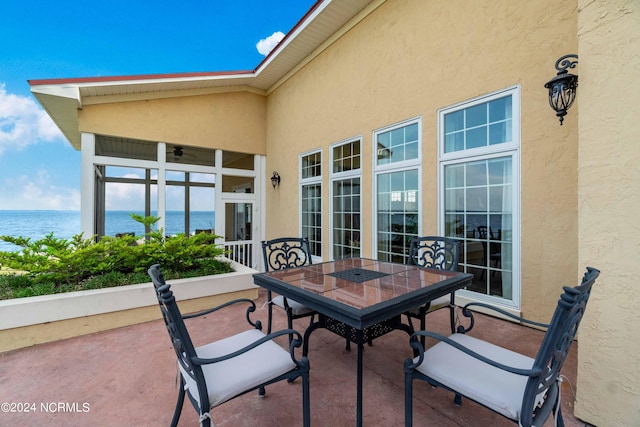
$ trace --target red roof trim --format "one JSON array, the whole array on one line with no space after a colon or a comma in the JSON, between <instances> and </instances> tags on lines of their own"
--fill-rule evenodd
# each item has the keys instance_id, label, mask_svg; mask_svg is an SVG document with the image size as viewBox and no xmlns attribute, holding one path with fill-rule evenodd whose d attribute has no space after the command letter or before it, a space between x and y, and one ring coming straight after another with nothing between
<instances>
[{"instance_id":1,"label":"red roof trim","mask_svg":"<svg viewBox=\"0 0 640 427\"><path fill-rule=\"evenodd\" d=\"M179 73L118 76L104 76L73 78L63 78L45 79L27 80L30 86L51 85L92 83L115 82L123 82L141 80L154 80L199 77L232 76L253 74L267 61L274 55L278 48L286 42L298 28L302 26L304 22L325 0L318 0L263 60L258 65L254 70L219 72L201 72Z\"/></svg>"},{"instance_id":2,"label":"red roof trim","mask_svg":"<svg viewBox=\"0 0 640 427\"><path fill-rule=\"evenodd\" d=\"M254 74L252 70L244 71L212 72L195 72L163 74L130 75L128 76L107 76L93 77L71 78L44 79L36 80L28 80L28 83L32 86L62 84L113 82L141 80L153 80L198 77L230 76L248 74Z\"/></svg>"}]
</instances>

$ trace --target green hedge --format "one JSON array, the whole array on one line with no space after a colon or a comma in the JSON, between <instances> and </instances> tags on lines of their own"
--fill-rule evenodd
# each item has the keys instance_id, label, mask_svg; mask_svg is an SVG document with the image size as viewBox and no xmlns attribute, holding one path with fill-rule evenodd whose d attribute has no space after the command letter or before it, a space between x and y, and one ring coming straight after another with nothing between
<instances>
[{"instance_id":1,"label":"green hedge","mask_svg":"<svg viewBox=\"0 0 640 427\"><path fill-rule=\"evenodd\" d=\"M224 254L224 249L213 243L218 236L203 233L192 236L181 234L165 238L161 230L151 232L144 236L102 237L97 243L94 238L84 239L79 234L68 240L55 238L53 232L42 239L31 242L29 238L5 236L0 236L0 240L19 246L21 250L17 252L0 252L0 268L22 271L17 274L8 273L0 274L0 299L6 299L90 289L94 289L149 282L147 270L153 264L161 264L166 278L171 279L226 273L233 271L230 264L215 258ZM132 214L133 219L148 225L156 224L158 217L142 217ZM144 243L138 244L142 238Z\"/></svg>"}]
</instances>

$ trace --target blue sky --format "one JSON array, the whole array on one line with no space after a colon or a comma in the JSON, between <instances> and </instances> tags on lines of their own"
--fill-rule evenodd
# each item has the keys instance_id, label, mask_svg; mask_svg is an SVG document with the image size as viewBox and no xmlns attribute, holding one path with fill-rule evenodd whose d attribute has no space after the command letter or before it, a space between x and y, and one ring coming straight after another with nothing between
<instances>
[{"instance_id":1,"label":"blue sky","mask_svg":"<svg viewBox=\"0 0 640 427\"><path fill-rule=\"evenodd\" d=\"M61 209L80 210L80 153L72 148L45 113L30 92L27 80L81 77L216 71L252 70L261 62L276 33L286 34L317 0L184 0L180 2L161 0L112 0L100 2L90 2L75 0L33 0L27 1L5 0L0 7L0 141L0 209Z\"/></svg>"}]
</instances>

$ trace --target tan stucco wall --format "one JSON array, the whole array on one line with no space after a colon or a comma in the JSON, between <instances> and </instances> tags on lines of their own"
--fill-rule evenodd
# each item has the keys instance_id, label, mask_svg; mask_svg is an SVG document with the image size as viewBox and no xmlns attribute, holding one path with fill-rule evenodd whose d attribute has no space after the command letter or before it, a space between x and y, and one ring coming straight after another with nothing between
<instances>
[{"instance_id":1,"label":"tan stucco wall","mask_svg":"<svg viewBox=\"0 0 640 427\"><path fill-rule=\"evenodd\" d=\"M592 292L592 296L579 332L578 378L575 416L597 426L640 426L640 322L637 317L640 304L640 262L640 228L637 217L640 210L640 123L638 116L640 101L640 2L635 0L599 2L580 0L578 21L580 86L578 91L580 140L579 157L579 229L580 265L592 265L600 269L602 273Z\"/></svg>"},{"instance_id":2,"label":"tan stucco wall","mask_svg":"<svg viewBox=\"0 0 640 427\"><path fill-rule=\"evenodd\" d=\"M554 62L559 56L577 51L577 2L548 1L522 2L485 0L439 2L388 0L268 96L267 112L267 171L278 170L283 179L278 189L267 191L267 237L299 233L299 214L298 159L302 152L318 148L323 150L324 259L328 259L330 232L328 225L329 199L329 145L361 134L363 145L363 256L372 256L372 130L415 117L422 117L423 168L422 195L423 216L422 234L435 233L437 229L437 110L453 104L515 85L521 87L522 289L522 311L526 317L549 320L563 285L577 284L577 107L573 108L561 128L548 104L544 83L555 75Z\"/></svg>"},{"instance_id":3,"label":"tan stucco wall","mask_svg":"<svg viewBox=\"0 0 640 427\"><path fill-rule=\"evenodd\" d=\"M265 117L266 97L255 92L239 92L221 93L197 96L155 99L140 101L122 101L102 104L86 105L79 112L79 130L83 132L133 138L143 140L156 141L258 154L265 154Z\"/></svg>"}]
</instances>

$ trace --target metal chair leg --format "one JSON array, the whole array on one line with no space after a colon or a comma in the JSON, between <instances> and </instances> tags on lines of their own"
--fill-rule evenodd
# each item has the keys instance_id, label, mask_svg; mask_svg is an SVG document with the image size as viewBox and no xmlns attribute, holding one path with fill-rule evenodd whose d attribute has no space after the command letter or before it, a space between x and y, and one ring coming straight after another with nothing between
<instances>
[{"instance_id":1,"label":"metal chair leg","mask_svg":"<svg viewBox=\"0 0 640 427\"><path fill-rule=\"evenodd\" d=\"M457 406L461 406L462 402L462 396L460 394L456 393L455 392L454 403Z\"/></svg>"},{"instance_id":2,"label":"metal chair leg","mask_svg":"<svg viewBox=\"0 0 640 427\"><path fill-rule=\"evenodd\" d=\"M309 374L307 370L306 375L303 375L302 379L303 397L303 427L310 427L310 393L309 378Z\"/></svg>"},{"instance_id":3,"label":"metal chair leg","mask_svg":"<svg viewBox=\"0 0 640 427\"><path fill-rule=\"evenodd\" d=\"M173 416L171 423L171 427L176 427L182 411L185 395L184 384L185 386L184 380L181 375L180 377L179 392L177 401Z\"/></svg>"},{"instance_id":4,"label":"metal chair leg","mask_svg":"<svg viewBox=\"0 0 640 427\"><path fill-rule=\"evenodd\" d=\"M450 317L451 334L455 334L456 332L456 322L455 309L455 305L452 303L449 305Z\"/></svg>"},{"instance_id":5,"label":"metal chair leg","mask_svg":"<svg viewBox=\"0 0 640 427\"><path fill-rule=\"evenodd\" d=\"M267 291L267 295L268 315L268 319L267 334L270 334L272 329L272 311L273 307L272 298L272 293L271 291Z\"/></svg>"},{"instance_id":6,"label":"metal chair leg","mask_svg":"<svg viewBox=\"0 0 640 427\"><path fill-rule=\"evenodd\" d=\"M426 309L423 313L421 307L420 316L420 330L423 331L426 329L426 314L427 316ZM420 342L422 346L423 350L425 348L426 344L426 337L423 335L424 336L420 336Z\"/></svg>"},{"instance_id":7,"label":"metal chair leg","mask_svg":"<svg viewBox=\"0 0 640 427\"><path fill-rule=\"evenodd\" d=\"M412 373L405 372L405 427L412 427L412 406L413 402L412 377Z\"/></svg>"}]
</instances>

